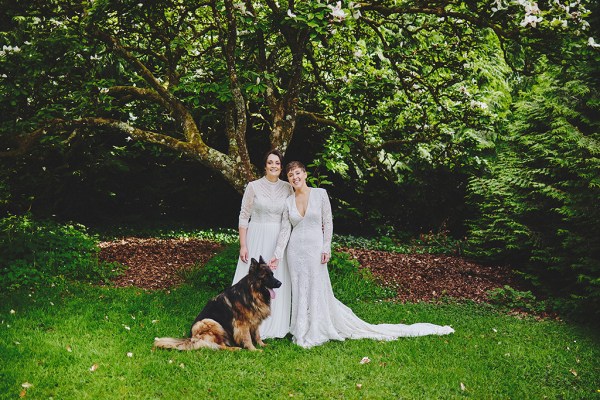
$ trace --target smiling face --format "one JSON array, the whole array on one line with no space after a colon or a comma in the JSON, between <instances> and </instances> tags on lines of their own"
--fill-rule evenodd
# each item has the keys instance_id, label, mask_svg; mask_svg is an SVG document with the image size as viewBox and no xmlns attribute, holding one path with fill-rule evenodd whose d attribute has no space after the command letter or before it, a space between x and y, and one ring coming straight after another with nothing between
<instances>
[{"instance_id":1,"label":"smiling face","mask_svg":"<svg viewBox=\"0 0 600 400\"><path fill-rule=\"evenodd\" d=\"M302 168L296 167L288 171L287 176L289 182L294 189L298 189L302 188L306 186L306 182L307 174Z\"/></svg>"},{"instance_id":2,"label":"smiling face","mask_svg":"<svg viewBox=\"0 0 600 400\"><path fill-rule=\"evenodd\" d=\"M282 168L280 157L275 154L270 154L267 158L265 168L266 176L269 180L274 181L278 179L280 175Z\"/></svg>"}]
</instances>

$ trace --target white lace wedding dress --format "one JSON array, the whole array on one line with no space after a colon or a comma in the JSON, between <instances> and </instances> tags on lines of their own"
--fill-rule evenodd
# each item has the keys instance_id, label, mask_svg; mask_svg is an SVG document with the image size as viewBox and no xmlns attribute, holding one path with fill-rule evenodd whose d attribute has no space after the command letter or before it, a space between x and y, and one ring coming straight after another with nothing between
<instances>
[{"instance_id":1,"label":"white lace wedding dress","mask_svg":"<svg viewBox=\"0 0 600 400\"><path fill-rule=\"evenodd\" d=\"M360 319L346 306L334 297L328 271L327 265L320 262L322 251L331 254L332 225L332 214L328 195L324 189L311 188L305 216L301 216L297 209L294 194L287 199L282 219L282 229L275 252L275 257L283 261L285 257L284 251L287 243L287 264L290 272L292 287L292 311L290 331L293 335L293 341L300 346L308 348L322 344L330 340L337 340L367 338L382 340L393 340L399 337L431 335L443 335L455 332L450 326L440 326L428 323L418 323L410 325L396 324L370 324Z\"/></svg>"},{"instance_id":2,"label":"white lace wedding dress","mask_svg":"<svg viewBox=\"0 0 600 400\"><path fill-rule=\"evenodd\" d=\"M293 191L289 183L283 181L271 182L264 177L249 183L244 193L239 218L239 227L247 227L246 243L249 257L258 260L261 255L266 262L272 259L280 230L281 221L286 199ZM282 338L289 332L291 301L291 287L288 267L283 261L274 272L275 277L282 282L282 286L275 290L276 296L271 302L271 316L262 323L259 330L262 338ZM248 274L250 262L244 263L238 257L238 262L232 285L236 283L242 278Z\"/></svg>"}]
</instances>

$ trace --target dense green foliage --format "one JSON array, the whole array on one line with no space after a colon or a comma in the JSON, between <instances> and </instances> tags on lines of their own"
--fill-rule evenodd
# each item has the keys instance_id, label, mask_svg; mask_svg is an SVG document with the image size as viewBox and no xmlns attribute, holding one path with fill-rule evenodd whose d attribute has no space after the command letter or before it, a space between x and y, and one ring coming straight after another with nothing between
<instances>
[{"instance_id":1,"label":"dense green foliage","mask_svg":"<svg viewBox=\"0 0 600 400\"><path fill-rule=\"evenodd\" d=\"M590 1L541 3L501 0L422 2L418 1L335 2L275 1L237 2L168 1L147 3L108 0L63 2L26 0L4 4L0 34L0 137L7 146L0 149L0 159L9 172L14 212L28 209L77 221L93 210L89 219L108 219L114 207L121 216L186 217L202 220L202 214L190 212L195 204L212 216L222 203L236 195L219 186L216 202L205 201L214 195L207 189L218 180L240 193L246 181L259 175L261 155L271 146L290 149L287 156L315 164L318 183L331 182L329 189L338 202L339 226L386 234L406 231L421 233L448 228L460 235L469 210L463 202L469 176L480 173L511 103L511 77L515 72L532 74L541 53L551 54L553 63L563 56L555 43L567 36L574 46L563 57L574 57L588 38ZM187 174L178 157L202 163L204 170ZM42 150L32 150L32 143L40 142Z\"/></svg>"},{"instance_id":2,"label":"dense green foliage","mask_svg":"<svg viewBox=\"0 0 600 400\"><path fill-rule=\"evenodd\" d=\"M505 141L498 148L497 158L491 162L489 174L480 178L473 178L470 183L471 201L479 208L481 215L472 222L469 239L471 246L469 250L472 255L511 264L533 282L543 294L561 297L567 300L581 300L585 310L598 314L600 306L600 122L597 117L600 112L600 96L597 78L592 80L592 75L578 75L572 71L562 76L550 68L548 72L538 76L516 104ZM573 310L574 304L569 301L562 304L563 308Z\"/></svg>"},{"instance_id":3,"label":"dense green foliage","mask_svg":"<svg viewBox=\"0 0 600 400\"><path fill-rule=\"evenodd\" d=\"M499 306L503 309L512 311L516 310L534 314L538 314L546 310L547 304L543 301L539 301L531 291L520 291L515 289L508 285L506 285L501 288L493 289L487 292L490 303Z\"/></svg>"},{"instance_id":4,"label":"dense green foliage","mask_svg":"<svg viewBox=\"0 0 600 400\"><path fill-rule=\"evenodd\" d=\"M461 254L463 242L452 237L446 232L434 233L421 234L418 238L414 238L410 235L406 235L402 238L398 237L383 236L373 237L361 237L350 235L342 235L334 234L333 239L334 246L340 247L377 250L400 253L413 254Z\"/></svg>"},{"instance_id":5,"label":"dense green foliage","mask_svg":"<svg viewBox=\"0 0 600 400\"><path fill-rule=\"evenodd\" d=\"M27 216L10 216L0 220L0 287L5 288L34 287L45 286L65 279L92 282L96 283L105 281L119 273L120 267L115 264L102 262L98 260L99 249L97 245L97 238L87 233L85 226L74 224L58 224L51 221L36 221Z\"/></svg>"},{"instance_id":6,"label":"dense green foliage","mask_svg":"<svg viewBox=\"0 0 600 400\"><path fill-rule=\"evenodd\" d=\"M220 290L231 285L235 272L239 255L239 242L228 246L218 254L213 257L204 265L195 265L191 270L183 272L183 276L188 283L198 288L211 288Z\"/></svg>"}]
</instances>

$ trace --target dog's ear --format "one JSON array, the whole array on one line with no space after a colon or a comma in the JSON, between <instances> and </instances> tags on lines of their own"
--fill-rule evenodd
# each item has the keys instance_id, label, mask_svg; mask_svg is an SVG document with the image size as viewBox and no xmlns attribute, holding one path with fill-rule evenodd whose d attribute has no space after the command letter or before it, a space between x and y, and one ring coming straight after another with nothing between
<instances>
[{"instance_id":1,"label":"dog's ear","mask_svg":"<svg viewBox=\"0 0 600 400\"><path fill-rule=\"evenodd\" d=\"M257 258L254 258L250 260L250 268L248 271L249 274L257 274L260 267L260 265L256 259Z\"/></svg>"},{"instance_id":2,"label":"dog's ear","mask_svg":"<svg viewBox=\"0 0 600 400\"><path fill-rule=\"evenodd\" d=\"M260 257L259 255L259 264L266 264L266 263L261 255Z\"/></svg>"}]
</instances>

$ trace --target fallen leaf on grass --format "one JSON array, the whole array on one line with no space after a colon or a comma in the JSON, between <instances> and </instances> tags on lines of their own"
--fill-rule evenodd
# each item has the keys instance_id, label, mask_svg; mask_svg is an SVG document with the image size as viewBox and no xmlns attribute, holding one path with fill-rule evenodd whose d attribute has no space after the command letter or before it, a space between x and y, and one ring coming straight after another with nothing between
<instances>
[{"instance_id":1,"label":"fallen leaf on grass","mask_svg":"<svg viewBox=\"0 0 600 400\"><path fill-rule=\"evenodd\" d=\"M461 382L460 385L461 390L464 391L466 390L466 388L464 384L464 383Z\"/></svg>"},{"instance_id":2,"label":"fallen leaf on grass","mask_svg":"<svg viewBox=\"0 0 600 400\"><path fill-rule=\"evenodd\" d=\"M25 397L27 392L26 391L24 388L20 393L19 396L20 398L24 398Z\"/></svg>"},{"instance_id":3,"label":"fallen leaf on grass","mask_svg":"<svg viewBox=\"0 0 600 400\"><path fill-rule=\"evenodd\" d=\"M132 352L128 352L127 355L127 357L132 358L133 357L133 353Z\"/></svg>"},{"instance_id":4,"label":"fallen leaf on grass","mask_svg":"<svg viewBox=\"0 0 600 400\"><path fill-rule=\"evenodd\" d=\"M26 389L30 388L34 385L28 382L23 382L21 386Z\"/></svg>"},{"instance_id":5,"label":"fallen leaf on grass","mask_svg":"<svg viewBox=\"0 0 600 400\"><path fill-rule=\"evenodd\" d=\"M570 372L575 376L578 376L577 372L575 370L571 369L570 368Z\"/></svg>"},{"instance_id":6,"label":"fallen leaf on grass","mask_svg":"<svg viewBox=\"0 0 600 400\"><path fill-rule=\"evenodd\" d=\"M89 371L93 372L97 370L98 366L98 364L94 364L90 367Z\"/></svg>"},{"instance_id":7,"label":"fallen leaf on grass","mask_svg":"<svg viewBox=\"0 0 600 400\"><path fill-rule=\"evenodd\" d=\"M67 345L66 349L68 352L72 352L72 349L70 345Z\"/></svg>"},{"instance_id":8,"label":"fallen leaf on grass","mask_svg":"<svg viewBox=\"0 0 600 400\"><path fill-rule=\"evenodd\" d=\"M367 357L363 357L360 362L360 364L363 364L370 363L371 360Z\"/></svg>"},{"instance_id":9,"label":"fallen leaf on grass","mask_svg":"<svg viewBox=\"0 0 600 400\"><path fill-rule=\"evenodd\" d=\"M357 385L356 383L356 389L358 390L362 389L362 384L358 383Z\"/></svg>"}]
</instances>

